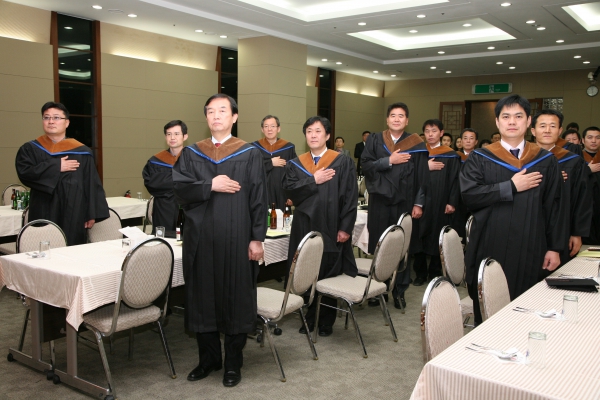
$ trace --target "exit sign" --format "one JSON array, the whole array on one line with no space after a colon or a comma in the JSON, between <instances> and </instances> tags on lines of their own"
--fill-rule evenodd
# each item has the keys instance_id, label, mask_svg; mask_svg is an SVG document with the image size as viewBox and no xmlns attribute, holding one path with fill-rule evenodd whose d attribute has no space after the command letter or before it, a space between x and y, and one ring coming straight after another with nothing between
<instances>
[{"instance_id":1,"label":"exit sign","mask_svg":"<svg viewBox=\"0 0 600 400\"><path fill-rule=\"evenodd\" d=\"M495 84L476 84L472 86L472 94L485 94L506 93L512 93L512 83L497 83Z\"/></svg>"}]
</instances>

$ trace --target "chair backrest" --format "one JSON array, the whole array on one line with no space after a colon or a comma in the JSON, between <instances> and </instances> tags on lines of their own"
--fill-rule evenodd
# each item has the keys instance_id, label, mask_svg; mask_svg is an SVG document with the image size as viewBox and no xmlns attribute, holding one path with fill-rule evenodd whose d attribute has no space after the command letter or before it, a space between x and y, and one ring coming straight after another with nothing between
<instances>
[{"instance_id":1,"label":"chair backrest","mask_svg":"<svg viewBox=\"0 0 600 400\"><path fill-rule=\"evenodd\" d=\"M399 225L392 225L385 230L381 236L375 250L372 264L370 274L376 281L383 282L390 278L396 271L402 258L404 246L405 238L404 230Z\"/></svg>"},{"instance_id":2,"label":"chair backrest","mask_svg":"<svg viewBox=\"0 0 600 400\"><path fill-rule=\"evenodd\" d=\"M42 219L38 219L30 222L23 226L17 235L16 248L17 253L21 253L33 251L38 251L40 246L41 241L50 241L50 248L58 248L67 246L66 237L63 231L58 225L51 221Z\"/></svg>"},{"instance_id":3,"label":"chair backrest","mask_svg":"<svg viewBox=\"0 0 600 400\"><path fill-rule=\"evenodd\" d=\"M453 283L449 281L446 277L436 277L429 284L425 292L423 299L421 313L421 330L424 362L427 362L440 353L463 336L463 325L459 295Z\"/></svg>"},{"instance_id":4,"label":"chair backrest","mask_svg":"<svg viewBox=\"0 0 600 400\"><path fill-rule=\"evenodd\" d=\"M405 243L403 251L403 257L405 257L408 252L412 233L412 218L409 213L405 212L400 217L397 225L401 226L403 228L405 237Z\"/></svg>"},{"instance_id":5,"label":"chair backrest","mask_svg":"<svg viewBox=\"0 0 600 400\"><path fill-rule=\"evenodd\" d=\"M465 233L466 237L465 244L468 244L469 242L470 237L470 233L472 225L474 218L471 214L467 220L465 227Z\"/></svg>"},{"instance_id":6,"label":"chair backrest","mask_svg":"<svg viewBox=\"0 0 600 400\"><path fill-rule=\"evenodd\" d=\"M366 179L364 178L360 181L359 188L359 196L363 196L366 190Z\"/></svg>"},{"instance_id":7,"label":"chair backrest","mask_svg":"<svg viewBox=\"0 0 600 400\"><path fill-rule=\"evenodd\" d=\"M439 248L443 274L446 277L452 282L458 285L463 282L466 270L462 242L456 231L448 225L441 229L439 240Z\"/></svg>"},{"instance_id":8,"label":"chair backrest","mask_svg":"<svg viewBox=\"0 0 600 400\"><path fill-rule=\"evenodd\" d=\"M22 215L22 226L25 226L29 221L29 206L25 208Z\"/></svg>"},{"instance_id":9,"label":"chair backrest","mask_svg":"<svg viewBox=\"0 0 600 400\"><path fill-rule=\"evenodd\" d=\"M297 295L303 295L311 286L314 288L318 277L324 246L322 237L319 232L313 231L305 236L300 243L295 253L290 271L290 275L288 280L291 292Z\"/></svg>"},{"instance_id":10,"label":"chair backrest","mask_svg":"<svg viewBox=\"0 0 600 400\"><path fill-rule=\"evenodd\" d=\"M121 224L121 220L117 212L110 208L109 209L109 218L99 222L95 223L91 229L89 229L88 234L89 242L93 243L98 242L110 240L121 239L123 238L123 234L118 230L122 228Z\"/></svg>"},{"instance_id":11,"label":"chair backrest","mask_svg":"<svg viewBox=\"0 0 600 400\"><path fill-rule=\"evenodd\" d=\"M152 215L153 215L154 196L151 196L149 200L147 205L146 216L147 219L151 226L153 223L153 219Z\"/></svg>"},{"instance_id":12,"label":"chair backrest","mask_svg":"<svg viewBox=\"0 0 600 400\"><path fill-rule=\"evenodd\" d=\"M12 193L12 189L15 189L20 191L21 192L26 190L27 189L23 186L19 184L10 184L3 190L2 197L2 205L10 205Z\"/></svg>"},{"instance_id":13,"label":"chair backrest","mask_svg":"<svg viewBox=\"0 0 600 400\"><path fill-rule=\"evenodd\" d=\"M478 274L478 296L482 317L484 321L501 309L510 303L510 294L506 278L500 263L489 257L481 261Z\"/></svg>"}]
</instances>

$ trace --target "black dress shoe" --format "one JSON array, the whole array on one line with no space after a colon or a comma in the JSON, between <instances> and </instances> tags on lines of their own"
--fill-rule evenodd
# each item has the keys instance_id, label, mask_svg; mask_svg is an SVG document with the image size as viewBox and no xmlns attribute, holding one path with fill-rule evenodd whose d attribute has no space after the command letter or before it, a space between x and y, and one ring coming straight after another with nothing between
<instances>
[{"instance_id":1,"label":"black dress shoe","mask_svg":"<svg viewBox=\"0 0 600 400\"><path fill-rule=\"evenodd\" d=\"M414 286L421 286L425 283L426 279L422 277L417 277L413 283Z\"/></svg>"},{"instance_id":2,"label":"black dress shoe","mask_svg":"<svg viewBox=\"0 0 600 400\"><path fill-rule=\"evenodd\" d=\"M241 375L240 371L228 371L224 373L223 381L223 385L226 387L233 387L240 383L241 381Z\"/></svg>"},{"instance_id":3,"label":"black dress shoe","mask_svg":"<svg viewBox=\"0 0 600 400\"><path fill-rule=\"evenodd\" d=\"M397 310L398 309L406 308L406 302L404 298L402 297L398 298L394 298L394 306ZM401 308L400 303L402 303L402 307Z\"/></svg>"},{"instance_id":4,"label":"black dress shoe","mask_svg":"<svg viewBox=\"0 0 600 400\"><path fill-rule=\"evenodd\" d=\"M188 375L187 379L190 381L195 381L203 379L207 377L211 372L220 370L223 367L219 364L215 364L208 366L201 366L199 365L191 371Z\"/></svg>"},{"instance_id":5,"label":"black dress shoe","mask_svg":"<svg viewBox=\"0 0 600 400\"><path fill-rule=\"evenodd\" d=\"M307 333L304 323L299 329L298 333L299 332L301 334L305 334ZM307 323L309 331L312 332L314 329L314 324Z\"/></svg>"},{"instance_id":6,"label":"black dress shoe","mask_svg":"<svg viewBox=\"0 0 600 400\"><path fill-rule=\"evenodd\" d=\"M326 337L331 335L333 331L332 326L320 326L318 332L319 336Z\"/></svg>"},{"instance_id":7,"label":"black dress shoe","mask_svg":"<svg viewBox=\"0 0 600 400\"><path fill-rule=\"evenodd\" d=\"M368 300L368 306L372 307L376 307L379 306L380 302L378 297L374 298L372 298ZM384 298L386 302L387 303L389 299L388 296L388 294L384 294Z\"/></svg>"}]
</instances>

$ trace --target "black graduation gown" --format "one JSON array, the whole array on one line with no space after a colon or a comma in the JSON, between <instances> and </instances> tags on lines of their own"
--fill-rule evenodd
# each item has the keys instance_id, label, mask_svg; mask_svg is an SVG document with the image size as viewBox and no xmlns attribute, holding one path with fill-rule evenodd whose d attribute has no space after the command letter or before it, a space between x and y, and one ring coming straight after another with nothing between
<instances>
[{"instance_id":1,"label":"black graduation gown","mask_svg":"<svg viewBox=\"0 0 600 400\"><path fill-rule=\"evenodd\" d=\"M561 148L562 148L575 154L582 157L583 155L583 151L581 146L580 145L569 142L565 139L559 138L556 143L555 146Z\"/></svg>"},{"instance_id":2,"label":"black graduation gown","mask_svg":"<svg viewBox=\"0 0 600 400\"><path fill-rule=\"evenodd\" d=\"M459 194L458 203L455 212L451 216L451 220L450 224L460 237L463 238L463 244L466 244L466 223L470 215L471 215L468 209L464 203L460 194L460 183L459 185ZM468 157L469 156L463 153L464 152L456 151L460 158L460 165L459 172L461 171Z\"/></svg>"},{"instance_id":3,"label":"black graduation gown","mask_svg":"<svg viewBox=\"0 0 600 400\"><path fill-rule=\"evenodd\" d=\"M600 244L600 172L592 173L588 167L586 173L588 172L590 193L592 197L592 206L593 208L589 235L582 240L584 244L596 245ZM600 151L593 155L584 150L583 155L587 167L591 160L595 163L600 163Z\"/></svg>"},{"instance_id":4,"label":"black graduation gown","mask_svg":"<svg viewBox=\"0 0 600 400\"><path fill-rule=\"evenodd\" d=\"M568 216L566 228L569 234L566 238L568 241L570 236L576 236L585 237L589 235L592 214L591 199L588 186L589 171L583 158L571 152L555 146L551 151L555 156L558 162L560 170L566 172L568 176L567 180L563 182L563 193L561 196L561 207L565 209L564 211ZM570 251L567 243L564 250L560 254L562 265L571 260Z\"/></svg>"},{"instance_id":5,"label":"black graduation gown","mask_svg":"<svg viewBox=\"0 0 600 400\"><path fill-rule=\"evenodd\" d=\"M282 183L287 197L293 201L295 208L291 232L288 256L288 270L291 265L295 251L305 235L312 231L318 231L322 235L324 243L324 254L319 275L319 279L329 278L343 273L353 277L357 275L357 268L350 239L343 243L337 243L337 234L340 230L352 235L353 228L356 221L358 198L358 189L354 164L350 158L329 149L315 167L310 151L288 162L285 168L285 175ZM335 176L329 181L317 186L313 174L320 168L335 169Z\"/></svg>"},{"instance_id":6,"label":"black graduation gown","mask_svg":"<svg viewBox=\"0 0 600 400\"><path fill-rule=\"evenodd\" d=\"M474 216L470 239L466 255L467 281L472 287L476 287L478 270L482 260L490 256L501 264L507 279L511 300L516 298L539 281L543 273L542 267L545 254L549 249L560 253L564 249L566 242L566 216L560 207L561 184L563 180L556 160L551 153L531 143L526 143L522 159L516 159L497 142L485 148L477 149L470 154L459 176L462 196L465 203ZM527 173L539 172L544 176L539 186L522 192L516 192L511 181L512 176L523 168L527 168Z\"/></svg>"},{"instance_id":7,"label":"black graduation gown","mask_svg":"<svg viewBox=\"0 0 600 400\"><path fill-rule=\"evenodd\" d=\"M145 187L154 198L154 202L152 216L153 227L160 226L164 226L167 231L167 235L174 237L179 207L173 192L173 188L172 169L178 157L173 156L167 149L156 154L149 159L142 172Z\"/></svg>"},{"instance_id":8,"label":"black graduation gown","mask_svg":"<svg viewBox=\"0 0 600 400\"><path fill-rule=\"evenodd\" d=\"M267 228L267 199L264 170L261 156L256 148L237 138L232 137L216 149L210 138L184 148L173 168L174 193L178 202L184 208L186 215L183 246L183 270L185 282L186 304L185 320L186 328L193 332L219 332L227 334L247 333L252 331L257 314L256 295L256 281L259 270L258 263L248 259L248 247L251 241L264 241ZM219 175L226 175L240 184L241 190L233 194L211 191L212 179Z\"/></svg>"},{"instance_id":9,"label":"black graduation gown","mask_svg":"<svg viewBox=\"0 0 600 400\"><path fill-rule=\"evenodd\" d=\"M429 159L433 159L444 164L444 168L436 171L430 171L430 179L428 193L423 209L423 216L420 222L423 252L429 255L435 255L439 256L439 237L441 229L447 225L451 225L452 219L452 214L445 214L446 205L449 204L457 208L460 195L458 176L461 164L460 156L448 146L442 146L432 149L427 145L429 153Z\"/></svg>"},{"instance_id":10,"label":"black graduation gown","mask_svg":"<svg viewBox=\"0 0 600 400\"><path fill-rule=\"evenodd\" d=\"M377 243L381 235L389 226L397 224L400 216L407 211L410 215L415 204L424 205L429 181L428 154L425 144L418 135L404 132L394 147L389 130L369 135L361 159L361 163L369 196L369 209L367 225L369 233L369 253L373 254ZM419 220L413 220L413 233L410 246L410 254L422 252L419 225ZM411 155L410 160L406 163L389 166L389 157L392 152L399 149Z\"/></svg>"},{"instance_id":11,"label":"black graduation gown","mask_svg":"<svg viewBox=\"0 0 600 400\"><path fill-rule=\"evenodd\" d=\"M104 190L95 165L91 149L74 139L65 139L55 144L45 134L34 140L24 144L18 151L15 162L17 173L21 182L31 188L29 211L29 221L37 219L46 219L56 223L64 232L69 246L87 243L87 232L84 226L85 222L93 219L99 222L109 217L108 207ZM77 160L80 164L76 171L61 172L61 158L66 156L71 160Z\"/></svg>"},{"instance_id":12,"label":"black graduation gown","mask_svg":"<svg viewBox=\"0 0 600 400\"><path fill-rule=\"evenodd\" d=\"M274 157L280 157L285 160L288 161L297 157L295 151L295 145L280 138L272 145L264 138L253 143L261 152L260 152L263 157L265 171L267 178L267 187L269 206L275 203L278 209L285 211L287 198L282 187L282 181L285 171L285 167L274 167L271 159Z\"/></svg>"},{"instance_id":13,"label":"black graduation gown","mask_svg":"<svg viewBox=\"0 0 600 400\"><path fill-rule=\"evenodd\" d=\"M355 145L354 154L354 158L358 159L357 160L357 174L361 174L362 171L361 166L361 157L365 147L365 143L361 141Z\"/></svg>"}]
</instances>

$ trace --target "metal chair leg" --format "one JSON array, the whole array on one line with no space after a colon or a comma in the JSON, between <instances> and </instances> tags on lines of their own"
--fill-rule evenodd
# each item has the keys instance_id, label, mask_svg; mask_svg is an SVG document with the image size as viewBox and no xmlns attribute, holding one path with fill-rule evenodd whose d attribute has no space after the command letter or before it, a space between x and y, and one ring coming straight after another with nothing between
<instances>
[{"instance_id":1,"label":"metal chair leg","mask_svg":"<svg viewBox=\"0 0 600 400\"><path fill-rule=\"evenodd\" d=\"M114 335L110 335L109 338L109 352L112 356L114 353Z\"/></svg>"},{"instance_id":2,"label":"metal chair leg","mask_svg":"<svg viewBox=\"0 0 600 400\"><path fill-rule=\"evenodd\" d=\"M116 392L114 390L114 386L107 359L103 341L102 336L99 332L93 331L95 336L98 348L105 373L109 390L114 397L117 398Z\"/></svg>"},{"instance_id":3,"label":"metal chair leg","mask_svg":"<svg viewBox=\"0 0 600 400\"><path fill-rule=\"evenodd\" d=\"M389 325L394 341L397 342L398 340L393 323L391 319L391 317L389 313L389 310L386 303L382 301L379 302L382 306L382 311L384 314L384 319L386 319Z\"/></svg>"},{"instance_id":4,"label":"metal chair leg","mask_svg":"<svg viewBox=\"0 0 600 400\"><path fill-rule=\"evenodd\" d=\"M300 308L299 311L302 321L306 330L306 336L308 340L309 345L313 354L313 358L314 360L318 360L318 356L317 355L316 350L310 336L310 333L308 329L308 325L306 321L304 313L302 308Z\"/></svg>"},{"instance_id":5,"label":"metal chair leg","mask_svg":"<svg viewBox=\"0 0 600 400\"><path fill-rule=\"evenodd\" d=\"M389 322L387 318L386 317L384 306L385 302L385 299L383 294L382 294L378 296L379 298L379 303L382 314L384 320L384 324L387 326L389 326Z\"/></svg>"},{"instance_id":6,"label":"metal chair leg","mask_svg":"<svg viewBox=\"0 0 600 400\"><path fill-rule=\"evenodd\" d=\"M366 349L359 328L358 324L355 317L353 308L351 302L347 302L348 306L355 328L356 335L360 345L362 346L363 353L363 357L366 358L368 357Z\"/></svg>"},{"instance_id":7,"label":"metal chair leg","mask_svg":"<svg viewBox=\"0 0 600 400\"><path fill-rule=\"evenodd\" d=\"M322 294L319 294L317 300L317 306L316 315L313 333L313 340L312 338L313 343L317 343L317 338L318 326L320 314L320 308L322 296Z\"/></svg>"},{"instance_id":8,"label":"metal chair leg","mask_svg":"<svg viewBox=\"0 0 600 400\"><path fill-rule=\"evenodd\" d=\"M18 350L21 352L23 348L26 332L27 327L30 314L30 308L27 308L26 313L24 319L23 326L19 342Z\"/></svg>"},{"instance_id":9,"label":"metal chair leg","mask_svg":"<svg viewBox=\"0 0 600 400\"><path fill-rule=\"evenodd\" d=\"M158 327L164 351L168 361L171 373L171 377L174 379L177 377L176 374L173 363L164 332L164 330L160 320L157 320L156 323Z\"/></svg>"},{"instance_id":10,"label":"metal chair leg","mask_svg":"<svg viewBox=\"0 0 600 400\"><path fill-rule=\"evenodd\" d=\"M266 336L269 343L272 354L277 365L280 371L281 376L280 380L283 382L286 382L286 378L284 372L278 353L274 344L274 340L272 336L268 325L268 321L265 319L263 319L264 323L263 342Z\"/></svg>"},{"instance_id":11,"label":"metal chair leg","mask_svg":"<svg viewBox=\"0 0 600 400\"><path fill-rule=\"evenodd\" d=\"M346 315L344 329L347 330L348 328L349 313L347 312L346 311Z\"/></svg>"},{"instance_id":12,"label":"metal chair leg","mask_svg":"<svg viewBox=\"0 0 600 400\"><path fill-rule=\"evenodd\" d=\"M129 331L129 343L128 356L128 360L132 361L133 355L134 335L134 330L132 327Z\"/></svg>"}]
</instances>

